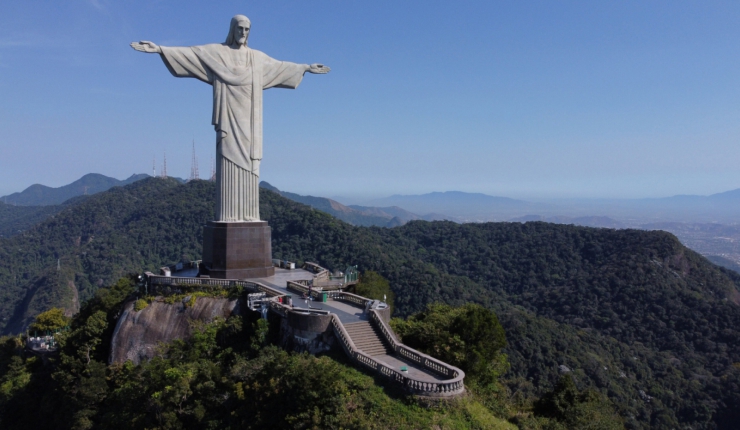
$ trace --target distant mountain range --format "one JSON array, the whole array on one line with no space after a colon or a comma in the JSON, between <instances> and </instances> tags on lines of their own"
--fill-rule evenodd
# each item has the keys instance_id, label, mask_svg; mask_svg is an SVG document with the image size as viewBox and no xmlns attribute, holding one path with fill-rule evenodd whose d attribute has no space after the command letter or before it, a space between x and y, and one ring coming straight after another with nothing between
<instances>
[{"instance_id":1,"label":"distant mountain range","mask_svg":"<svg viewBox=\"0 0 740 430\"><path fill-rule=\"evenodd\" d=\"M558 224L571 224L580 226L606 228L626 228L625 224L605 216L591 216L575 217L559 216L545 217L538 215L529 215L510 219L509 222L523 222L540 221Z\"/></svg>"},{"instance_id":2,"label":"distant mountain range","mask_svg":"<svg viewBox=\"0 0 740 430\"><path fill-rule=\"evenodd\" d=\"M151 176L144 174L135 174L124 180L120 180L100 174L94 173L90 173L85 175L76 181L64 186L54 188L39 184L35 184L30 186L23 191L0 197L0 201L10 205L31 206L37 206L58 205L74 197L82 195L90 195L105 191L115 186L123 186Z\"/></svg>"},{"instance_id":3,"label":"distant mountain range","mask_svg":"<svg viewBox=\"0 0 740 430\"><path fill-rule=\"evenodd\" d=\"M533 202L477 193L469 193L457 191L437 192L419 195L398 195L367 201L368 206L379 207L397 206L413 213L443 213L459 222L516 221L541 220L551 222L616 228L631 227L650 222L714 222L730 224L740 223L740 189L706 196L692 195L680 195L663 198L625 199L552 199ZM367 206L350 206L356 208L363 208Z\"/></svg>"},{"instance_id":4,"label":"distant mountain range","mask_svg":"<svg viewBox=\"0 0 740 430\"><path fill-rule=\"evenodd\" d=\"M496 220L500 221L515 216L549 209L551 205L540 203L535 203L504 197L500 197L477 193L469 193L458 191L449 191L445 192L436 192L420 195L395 195L370 201L373 206L385 207L390 206L397 206L416 213L434 214L445 213L447 219L452 216L455 220L472 222Z\"/></svg>"},{"instance_id":5,"label":"distant mountain range","mask_svg":"<svg viewBox=\"0 0 740 430\"><path fill-rule=\"evenodd\" d=\"M413 220L448 220L457 221L454 217L433 213L421 216L397 206L390 206L382 207L372 206L344 205L334 200L324 197L306 196L280 190L263 180L259 187L267 189L296 202L301 203L330 214L353 225L366 226L397 227Z\"/></svg>"}]
</instances>

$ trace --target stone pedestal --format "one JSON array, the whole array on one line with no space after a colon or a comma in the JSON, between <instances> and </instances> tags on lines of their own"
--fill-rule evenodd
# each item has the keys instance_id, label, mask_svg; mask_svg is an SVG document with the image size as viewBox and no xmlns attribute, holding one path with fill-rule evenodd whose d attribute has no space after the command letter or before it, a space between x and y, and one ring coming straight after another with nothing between
<instances>
[{"instance_id":1,"label":"stone pedestal","mask_svg":"<svg viewBox=\"0 0 740 430\"><path fill-rule=\"evenodd\" d=\"M228 279L240 279L273 276L275 271L272 263L271 244L271 230L266 221L248 222L223 222L211 221L204 227L203 256L201 274L208 275L213 278Z\"/></svg>"}]
</instances>

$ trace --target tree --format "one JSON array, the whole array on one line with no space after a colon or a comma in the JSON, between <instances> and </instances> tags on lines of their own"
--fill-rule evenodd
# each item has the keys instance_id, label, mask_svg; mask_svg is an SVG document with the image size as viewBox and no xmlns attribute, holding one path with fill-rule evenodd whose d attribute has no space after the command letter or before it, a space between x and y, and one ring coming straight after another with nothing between
<instances>
[{"instance_id":1,"label":"tree","mask_svg":"<svg viewBox=\"0 0 740 430\"><path fill-rule=\"evenodd\" d=\"M394 309L394 300L395 296L390 287L389 281L375 271L367 271L362 274L358 283L355 287L355 293L358 295L376 300L381 300L388 304L391 308L391 314Z\"/></svg>"},{"instance_id":2,"label":"tree","mask_svg":"<svg viewBox=\"0 0 740 430\"><path fill-rule=\"evenodd\" d=\"M35 319L34 323L30 324L29 331L37 331L43 333L48 331L53 333L69 325L70 319L64 315L64 309L58 308L51 308L51 309L38 315Z\"/></svg>"},{"instance_id":3,"label":"tree","mask_svg":"<svg viewBox=\"0 0 740 430\"><path fill-rule=\"evenodd\" d=\"M561 379L552 392L548 393L535 403L534 408L535 415L554 419L568 429L575 430L597 429L602 430L616 430L624 428L623 420L617 415L611 402L603 396L593 390L579 391L570 375L566 374Z\"/></svg>"},{"instance_id":4,"label":"tree","mask_svg":"<svg viewBox=\"0 0 740 430\"><path fill-rule=\"evenodd\" d=\"M499 352L506 344L505 333L494 312L474 303L459 307L452 307L445 304L436 303L428 305L426 310L410 317L405 321L398 319L391 320L393 328L402 338L404 343L412 347L460 368L466 372L466 379L473 380L485 385L495 382L499 375L508 369L508 363L505 355Z\"/></svg>"}]
</instances>

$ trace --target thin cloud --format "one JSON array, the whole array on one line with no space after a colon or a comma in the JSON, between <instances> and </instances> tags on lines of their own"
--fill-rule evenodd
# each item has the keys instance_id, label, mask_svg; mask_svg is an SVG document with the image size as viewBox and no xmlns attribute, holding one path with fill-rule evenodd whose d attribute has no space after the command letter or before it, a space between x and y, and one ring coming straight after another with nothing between
<instances>
[{"instance_id":1,"label":"thin cloud","mask_svg":"<svg viewBox=\"0 0 740 430\"><path fill-rule=\"evenodd\" d=\"M87 0L90 5L99 10L103 11L106 9L105 7L100 0Z\"/></svg>"}]
</instances>

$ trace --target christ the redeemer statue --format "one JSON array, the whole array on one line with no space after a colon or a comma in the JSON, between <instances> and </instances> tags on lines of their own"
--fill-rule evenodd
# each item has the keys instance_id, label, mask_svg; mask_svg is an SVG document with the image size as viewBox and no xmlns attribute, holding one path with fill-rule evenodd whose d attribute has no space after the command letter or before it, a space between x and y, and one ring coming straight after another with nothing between
<instances>
[{"instance_id":1,"label":"christ the redeemer statue","mask_svg":"<svg viewBox=\"0 0 740 430\"><path fill-rule=\"evenodd\" d=\"M158 53L173 76L196 78L213 86L213 111L212 122L217 133L216 148L216 222L244 222L259 220L259 168L262 157L262 110L263 90L275 87L294 89L299 85L305 72L320 74L328 73L330 68L320 64L308 65L279 61L246 46L251 24L245 15L237 15L232 18L226 43L183 47L163 47L147 41L130 43L139 52Z\"/></svg>"}]
</instances>

